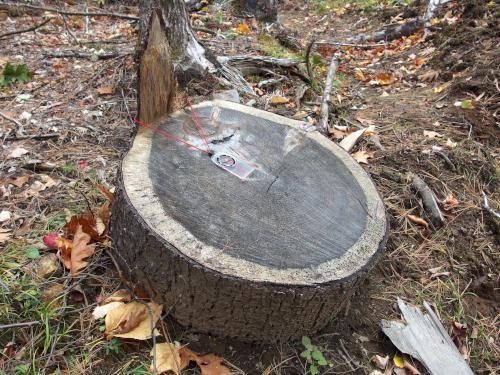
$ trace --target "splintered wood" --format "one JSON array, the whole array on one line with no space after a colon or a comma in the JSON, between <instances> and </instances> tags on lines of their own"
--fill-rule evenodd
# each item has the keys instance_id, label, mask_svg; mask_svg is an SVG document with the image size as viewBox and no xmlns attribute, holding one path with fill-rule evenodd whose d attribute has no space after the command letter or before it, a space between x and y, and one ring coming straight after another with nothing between
<instances>
[{"instance_id":1,"label":"splintered wood","mask_svg":"<svg viewBox=\"0 0 500 375\"><path fill-rule=\"evenodd\" d=\"M382 330L400 351L410 355L422 363L432 375L473 375L473 373L461 355L439 319L428 304L424 301L424 306L427 311L425 315L416 307L407 304L399 298L397 302L403 318L406 322L382 320Z\"/></svg>"},{"instance_id":2,"label":"splintered wood","mask_svg":"<svg viewBox=\"0 0 500 375\"><path fill-rule=\"evenodd\" d=\"M160 118L170 113L172 106L175 93L175 82L172 59L168 42L164 30L164 26L161 22L159 17L155 11L151 17L151 21L147 45L141 57L139 72L139 119L145 123L151 123Z\"/></svg>"}]
</instances>

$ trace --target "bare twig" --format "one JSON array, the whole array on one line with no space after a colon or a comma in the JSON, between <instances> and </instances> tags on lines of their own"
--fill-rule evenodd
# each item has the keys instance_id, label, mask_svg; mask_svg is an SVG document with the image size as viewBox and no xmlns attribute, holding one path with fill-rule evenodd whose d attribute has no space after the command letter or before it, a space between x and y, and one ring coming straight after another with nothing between
<instances>
[{"instance_id":1,"label":"bare twig","mask_svg":"<svg viewBox=\"0 0 500 375\"><path fill-rule=\"evenodd\" d=\"M485 194L483 190L482 193L484 200L483 207L491 214L498 219L500 219L500 213L497 212L490 207L488 201L486 194Z\"/></svg>"},{"instance_id":2,"label":"bare twig","mask_svg":"<svg viewBox=\"0 0 500 375\"><path fill-rule=\"evenodd\" d=\"M21 129L23 128L22 124L18 121L6 115L1 112L0 111L0 116L9 121L13 122L15 124Z\"/></svg>"},{"instance_id":3,"label":"bare twig","mask_svg":"<svg viewBox=\"0 0 500 375\"><path fill-rule=\"evenodd\" d=\"M386 47L387 45L386 43L366 44L358 44L346 42L341 42L325 40L320 40L315 42L316 45L320 45L323 44L336 46L343 47L350 47L366 49L373 48L382 47Z\"/></svg>"},{"instance_id":4,"label":"bare twig","mask_svg":"<svg viewBox=\"0 0 500 375\"><path fill-rule=\"evenodd\" d=\"M15 141L31 139L34 140L41 140L45 139L58 138L60 135L56 133L50 133L48 134L29 135L23 136L17 136L9 137L5 138L5 141Z\"/></svg>"},{"instance_id":5,"label":"bare twig","mask_svg":"<svg viewBox=\"0 0 500 375\"><path fill-rule=\"evenodd\" d=\"M419 194L422 200L424 208L431 219L431 221L436 228L440 227L445 224L445 220L440 210L434 195L432 191L428 185L417 175L413 173L408 173L408 177L411 179L411 183L413 187Z\"/></svg>"},{"instance_id":6,"label":"bare twig","mask_svg":"<svg viewBox=\"0 0 500 375\"><path fill-rule=\"evenodd\" d=\"M43 53L46 57L63 58L80 58L91 59L94 57L100 60L108 59L120 56L126 56L127 54L120 55L116 52L107 52L96 54L82 52L70 51L51 51Z\"/></svg>"},{"instance_id":7,"label":"bare twig","mask_svg":"<svg viewBox=\"0 0 500 375\"><path fill-rule=\"evenodd\" d=\"M29 32L34 31L39 28L43 26L52 20L54 18L49 18L44 21L38 24L26 29L18 30L11 32L5 33L0 35L0 39L4 38L5 37L17 34L25 33Z\"/></svg>"},{"instance_id":8,"label":"bare twig","mask_svg":"<svg viewBox=\"0 0 500 375\"><path fill-rule=\"evenodd\" d=\"M320 111L320 118L318 124L318 130L324 134L327 134L328 130L329 104L330 99L330 95L333 85L334 77L338 67L338 61L335 55L332 58L328 71L325 85L321 102Z\"/></svg>"},{"instance_id":9,"label":"bare twig","mask_svg":"<svg viewBox=\"0 0 500 375\"><path fill-rule=\"evenodd\" d=\"M26 322L14 323L10 324L0 325L0 331L2 330L14 328L27 327L40 324L43 323L40 321L29 321L31 322Z\"/></svg>"},{"instance_id":10,"label":"bare twig","mask_svg":"<svg viewBox=\"0 0 500 375\"><path fill-rule=\"evenodd\" d=\"M85 16L92 17L107 17L127 19L129 20L138 21L139 17L123 14L118 13L102 12L85 12L65 11L53 8L47 7L38 6L26 4L16 4L17 7L33 9L44 10L43 11L55 13L67 15ZM0 5L11 5L13 4L8 4L0 1Z\"/></svg>"},{"instance_id":11,"label":"bare twig","mask_svg":"<svg viewBox=\"0 0 500 375\"><path fill-rule=\"evenodd\" d=\"M310 62L310 54L313 48L315 43L315 39L313 39L309 44L306 50L305 60L306 64L307 71L311 85L312 87L314 84L314 79L312 69Z\"/></svg>"}]
</instances>

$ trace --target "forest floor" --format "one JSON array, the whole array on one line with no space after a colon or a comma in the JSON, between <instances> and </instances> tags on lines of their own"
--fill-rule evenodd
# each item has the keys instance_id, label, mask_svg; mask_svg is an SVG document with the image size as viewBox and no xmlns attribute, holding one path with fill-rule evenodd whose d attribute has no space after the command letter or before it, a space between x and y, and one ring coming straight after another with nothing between
<instances>
[{"instance_id":1,"label":"forest floor","mask_svg":"<svg viewBox=\"0 0 500 375\"><path fill-rule=\"evenodd\" d=\"M253 99L256 107L317 124L321 91L331 57L336 52L341 56L331 101L330 134L334 143L363 126L376 126L356 146L353 153L374 180L388 209L391 230L385 254L344 311L320 332L309 337L332 365L319 368L322 374L368 374L377 369L372 356L392 357L399 353L380 329L380 320L400 318L395 305L397 296L419 307L427 300L434 308L473 370L480 375L500 373L499 221L484 205L485 195L492 210L499 212L500 95L499 42L500 5L493 1L468 0L449 2L437 11L430 35L425 39L421 30L378 47L365 48L317 44L310 57L314 79L311 85L285 70L277 71L279 82L262 82L270 76L248 76L258 97L242 97L244 104ZM0 10L0 111L2 158L0 166L0 374L150 374L152 340L106 339L104 321L91 317L95 307L124 284L108 250L114 245L106 236L107 204L121 158L130 143L134 130L130 115L136 112L136 67L133 56L137 33L135 21L104 17L63 16L54 13L14 14ZM251 18L237 17L216 4L191 14L194 25L216 31L217 35L198 32L198 38L206 47L224 55L249 54L304 59L306 47L313 38L341 41L350 36L364 34L424 13L425 6L368 0L313 0L306 2L292 0L281 9L280 21L294 32L302 48L297 51L281 45L267 26ZM299 354L305 349L300 341L275 344L249 344L198 334L177 325L168 316L168 307L159 322L163 335L158 341L177 341L198 352L220 355L237 374L307 374L309 364ZM103 217L93 255L72 275L60 261L48 234L76 233L65 223L90 209ZM437 197L447 224L435 229L410 184L394 177L397 172L415 172L427 183ZM191 82L185 90L195 103L209 97L213 89L202 82ZM54 18L35 31L2 37L1 34L38 24L48 17ZM107 4L106 11L137 15L138 7ZM6 64L24 64L32 75L31 79L22 71L6 74ZM63 8L83 11L83 6L68 1ZM200 370L193 365L182 374L196 374ZM8 83L8 77L17 77L21 82ZM304 63L299 67L304 75L308 74ZM397 374L412 373L407 370L395 369ZM308 88L302 98L296 93ZM100 10L91 2L90 10Z\"/></svg>"}]
</instances>

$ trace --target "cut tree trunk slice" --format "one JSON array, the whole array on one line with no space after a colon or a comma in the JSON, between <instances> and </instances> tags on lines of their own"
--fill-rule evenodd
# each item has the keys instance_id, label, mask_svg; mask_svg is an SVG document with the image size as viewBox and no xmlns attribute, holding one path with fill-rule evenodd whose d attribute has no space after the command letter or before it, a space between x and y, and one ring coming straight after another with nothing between
<instances>
[{"instance_id":1,"label":"cut tree trunk slice","mask_svg":"<svg viewBox=\"0 0 500 375\"><path fill-rule=\"evenodd\" d=\"M344 150L303 123L232 102L214 101L197 105L195 109L210 145L212 156L156 132L140 129L130 150L123 160L113 212L111 232L122 270L157 301L172 309L173 316L182 324L203 332L242 338L272 340L296 338L323 328L347 301L381 253L385 244L388 227L384 205L368 175ZM191 112L175 112L167 121L158 121L153 125L203 150L206 146Z\"/></svg>"}]
</instances>

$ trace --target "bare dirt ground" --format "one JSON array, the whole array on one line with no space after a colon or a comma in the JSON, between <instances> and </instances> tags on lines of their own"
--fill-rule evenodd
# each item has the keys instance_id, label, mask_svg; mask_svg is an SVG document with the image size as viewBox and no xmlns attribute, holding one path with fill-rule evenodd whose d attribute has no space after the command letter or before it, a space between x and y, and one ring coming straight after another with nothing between
<instances>
[{"instance_id":1,"label":"bare dirt ground","mask_svg":"<svg viewBox=\"0 0 500 375\"><path fill-rule=\"evenodd\" d=\"M500 373L499 314L499 219L483 207L485 195L492 210L499 211L498 193L500 138L498 112L500 108L499 37L500 6L493 1L449 2L436 13L431 36L424 40L422 30L375 48L337 47L319 44L312 54L314 81L297 106L296 93L306 82L285 71L277 72L284 78L275 84L258 86L267 76L246 77L256 86L256 107L317 123L321 88L332 53L342 53L331 104L331 138L335 143L359 127L373 125L376 129L361 140L353 151L371 175L386 203L392 230L385 255L341 315L336 317L325 329L310 338L332 365L320 368L322 374L368 374L376 369L371 357L399 354L380 329L380 319L400 318L394 304L398 296L420 307L423 301L430 302L474 371L479 374ZM10 326L0 330L0 374L150 374L152 340L105 339L103 320L93 320L91 313L101 299L124 286L108 250L114 245L103 234L87 266L72 276L41 238L48 233L63 233L63 225L73 216L107 203L106 190L112 191L121 155L127 150L134 128L136 68L133 57L137 30L133 21L115 18L70 16L0 12L0 35L40 23L46 16L54 19L35 31L0 38L0 66L23 64L33 73L32 81L0 87L2 154L0 182L1 205L0 258L0 324ZM425 6L413 3L408 6L372 1L335 2L316 0L309 2L289 1L281 11L281 22L295 32L303 48L296 52L280 44L266 27L250 18L236 17L217 4L192 14L193 25L220 32L219 36L198 31L199 40L218 54L253 54L302 58L311 38L341 41L348 36L364 34L424 13ZM179 326L168 317L169 308L164 306L159 341L179 341L197 352L221 355L236 374L307 374L302 343L250 344L199 334ZM417 174L434 190L447 224L435 229L410 184L399 176L407 171ZM196 102L209 96L215 85L193 81L179 95L187 94ZM108 3L104 10L136 15L138 8ZM83 10L81 5L67 2L64 9ZM272 96L288 99L285 103L272 104ZM200 373L194 365L182 374ZM91 2L90 10L100 10Z\"/></svg>"}]
</instances>

